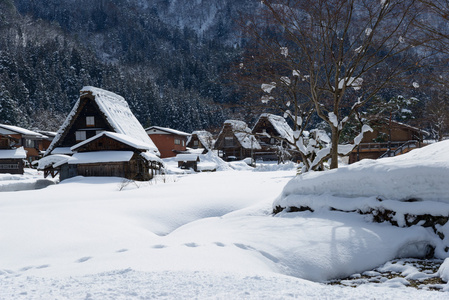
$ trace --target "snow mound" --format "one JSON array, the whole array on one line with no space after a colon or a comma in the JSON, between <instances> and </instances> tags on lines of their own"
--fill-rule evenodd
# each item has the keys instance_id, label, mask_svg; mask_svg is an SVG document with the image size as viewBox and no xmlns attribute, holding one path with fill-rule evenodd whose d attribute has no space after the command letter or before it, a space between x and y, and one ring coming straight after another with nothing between
<instances>
[{"instance_id":1,"label":"snow mound","mask_svg":"<svg viewBox=\"0 0 449 300\"><path fill-rule=\"evenodd\" d=\"M274 203L274 207L278 206L285 207L294 205L295 200L288 196L323 195L353 199L359 197L373 197L385 200L406 200L433 201L449 203L449 178L448 174L449 170L449 141L442 141L410 152L400 156L375 160L363 160L357 163L334 170L323 172L311 172L299 175L288 183L282 193ZM296 197L297 200L304 197Z\"/></svg>"}]
</instances>

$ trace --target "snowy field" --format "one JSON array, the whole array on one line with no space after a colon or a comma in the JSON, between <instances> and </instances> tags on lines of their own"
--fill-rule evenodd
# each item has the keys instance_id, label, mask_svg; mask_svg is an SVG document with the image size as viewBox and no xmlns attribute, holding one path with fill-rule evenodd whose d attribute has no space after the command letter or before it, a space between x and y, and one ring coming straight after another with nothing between
<instances>
[{"instance_id":1,"label":"snowy field","mask_svg":"<svg viewBox=\"0 0 449 300\"><path fill-rule=\"evenodd\" d=\"M353 194L328 195L315 187L315 195L325 195L315 212L282 213L277 216L272 215L273 203L297 203L303 190L294 187L296 169L291 165L280 167L260 166L254 171L239 162L214 173L165 175L150 183L130 183L118 178L89 178L77 177L38 190L6 191L0 193L0 299L269 299L448 299L448 292L418 290L407 286L407 280L402 278L381 278L379 283L369 283L354 288L341 285L325 285L326 281L362 273L380 267L396 271L411 279L440 276L449 280L449 263L444 263L440 273L421 272L409 266L387 264L394 258L408 256L420 251L419 246L435 242L428 230L420 226L404 228L370 222L364 215L331 211L325 207L332 197L352 199ZM20 178L3 175L0 179L0 190L15 181L17 186ZM28 172L23 181L42 178L41 174ZM406 163L389 163L390 170L402 169ZM363 201L372 196L361 193L358 187L356 194ZM383 194L391 200L395 194L391 191ZM365 175L373 171L364 163ZM342 167L341 174L349 172ZM308 191L309 199L314 192Z\"/></svg>"}]
</instances>

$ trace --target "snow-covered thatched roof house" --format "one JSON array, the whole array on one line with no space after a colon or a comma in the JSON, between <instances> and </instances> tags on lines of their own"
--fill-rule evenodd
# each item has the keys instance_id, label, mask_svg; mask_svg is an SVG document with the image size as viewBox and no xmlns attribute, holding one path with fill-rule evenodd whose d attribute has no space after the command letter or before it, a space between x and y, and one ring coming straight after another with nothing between
<instances>
[{"instance_id":1,"label":"snow-covered thatched roof house","mask_svg":"<svg viewBox=\"0 0 449 300\"><path fill-rule=\"evenodd\" d=\"M279 141L283 140L290 143L293 143L293 130L287 122L283 117L272 114L266 113L262 113L252 129L252 133L257 137L259 141L262 141L261 146L264 144L273 145L277 139Z\"/></svg>"},{"instance_id":2,"label":"snow-covered thatched roof house","mask_svg":"<svg viewBox=\"0 0 449 300\"><path fill-rule=\"evenodd\" d=\"M214 148L219 151L219 156L226 160L233 160L235 159L240 160L247 157L251 157L254 150L260 150L261 146L260 145L245 122L236 120L229 120L225 121L222 129L217 138Z\"/></svg>"},{"instance_id":3,"label":"snow-covered thatched roof house","mask_svg":"<svg viewBox=\"0 0 449 300\"><path fill-rule=\"evenodd\" d=\"M214 146L215 141L212 134L210 132L203 130L199 130L201 131L194 131L189 138L187 142L187 147L194 149L202 148L206 150L206 151L211 150Z\"/></svg>"},{"instance_id":4,"label":"snow-covered thatched roof house","mask_svg":"<svg viewBox=\"0 0 449 300\"><path fill-rule=\"evenodd\" d=\"M47 150L45 156L51 154L72 154L70 148L79 142L83 141L103 131L109 131L119 133L141 141L149 145L151 152L158 153L158 149L145 131L140 123L131 111L125 99L117 94L101 89L89 86L85 86L80 92L80 97L74 106Z\"/></svg>"},{"instance_id":5,"label":"snow-covered thatched roof house","mask_svg":"<svg viewBox=\"0 0 449 300\"><path fill-rule=\"evenodd\" d=\"M256 153L256 157L271 160L278 160L281 152L287 151L291 152L294 148L293 130L283 117L268 113L262 113L252 129L252 132L262 147L261 151Z\"/></svg>"},{"instance_id":6,"label":"snow-covered thatched roof house","mask_svg":"<svg viewBox=\"0 0 449 300\"><path fill-rule=\"evenodd\" d=\"M104 175L97 166L101 163L104 168L106 162L113 164L118 162L116 157L120 157L120 162L128 163L134 155L137 160L145 159L144 169L155 167L159 170L162 163L158 156L159 151L133 114L124 98L111 92L93 87L87 86L82 89L78 100L56 135L45 154L44 160L39 168L43 166L48 169L65 166L71 171L62 177L66 178L78 175L93 176L122 176L120 172L110 172ZM51 166L44 162L53 160L48 156L59 154L71 155L79 152L91 152L89 162L86 170L85 166L80 167L81 173L74 171L80 163L76 163L76 159L61 160ZM123 160L125 151L130 151L134 154ZM132 178L137 177L127 171L123 177ZM103 153L105 151L113 151L116 153ZM144 180L148 180L147 176L143 176ZM109 169L116 168L111 165Z\"/></svg>"}]
</instances>

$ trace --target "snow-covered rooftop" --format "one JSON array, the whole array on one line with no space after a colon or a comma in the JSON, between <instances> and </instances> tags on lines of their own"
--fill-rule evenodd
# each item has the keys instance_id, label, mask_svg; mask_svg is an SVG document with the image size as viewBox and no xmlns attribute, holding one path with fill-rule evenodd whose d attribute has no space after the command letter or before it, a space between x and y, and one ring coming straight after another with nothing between
<instances>
[{"instance_id":1,"label":"snow-covered rooftop","mask_svg":"<svg viewBox=\"0 0 449 300\"><path fill-rule=\"evenodd\" d=\"M187 154L179 154L175 157L175 161L181 162L194 161L198 160L198 159L200 156L200 154L193 154L189 153Z\"/></svg>"},{"instance_id":2,"label":"snow-covered rooftop","mask_svg":"<svg viewBox=\"0 0 449 300\"><path fill-rule=\"evenodd\" d=\"M261 149L260 145L253 135L251 130L247 125L245 122L237 120L227 120L224 122L224 126L223 128L227 125L231 127L234 134L243 148L250 149ZM221 135L223 131L224 130L222 130L219 135Z\"/></svg>"},{"instance_id":3,"label":"snow-covered rooftop","mask_svg":"<svg viewBox=\"0 0 449 300\"><path fill-rule=\"evenodd\" d=\"M38 166L37 167L38 170L43 170L47 168L52 166L55 167L59 165L63 164L69 160L70 156L62 154L53 154L42 158L37 161Z\"/></svg>"},{"instance_id":4,"label":"snow-covered rooftop","mask_svg":"<svg viewBox=\"0 0 449 300\"><path fill-rule=\"evenodd\" d=\"M145 130L148 134L152 134L153 132L150 131L155 130L157 131L157 133L164 132L177 135L184 136L189 136L192 134L181 131L165 127L156 126L152 126L145 129Z\"/></svg>"},{"instance_id":5,"label":"snow-covered rooftop","mask_svg":"<svg viewBox=\"0 0 449 300\"><path fill-rule=\"evenodd\" d=\"M158 153L158 149L145 131L140 123L131 111L127 103L123 97L109 91L90 86L86 86L80 91L81 95L68 116L59 130L45 154L46 155L50 154L62 137L62 135L70 124L76 113L84 96L91 95L93 96L95 102L105 116L107 121L114 130L116 132L133 138L141 141L149 146L152 152Z\"/></svg>"},{"instance_id":6,"label":"snow-covered rooftop","mask_svg":"<svg viewBox=\"0 0 449 300\"><path fill-rule=\"evenodd\" d=\"M95 140L104 136L106 136L113 139L123 143L134 148L141 150L151 150L151 149L150 145L132 137L123 134L112 132L104 131L92 137L73 146L70 149L72 152L89 143L94 140Z\"/></svg>"},{"instance_id":7,"label":"snow-covered rooftop","mask_svg":"<svg viewBox=\"0 0 449 300\"><path fill-rule=\"evenodd\" d=\"M68 163L71 164L84 164L95 163L118 162L125 162L130 161L135 152L131 151L96 151L94 152L89 152L77 153L73 154L73 156L69 158Z\"/></svg>"},{"instance_id":8,"label":"snow-covered rooftop","mask_svg":"<svg viewBox=\"0 0 449 300\"><path fill-rule=\"evenodd\" d=\"M274 115L269 113L262 113L256 123L256 126L258 122L259 124L260 119L265 118L267 118L269 122L270 122L278 133L280 137L288 141L293 143L293 132L292 128L288 125L287 121L281 116Z\"/></svg>"},{"instance_id":9,"label":"snow-covered rooftop","mask_svg":"<svg viewBox=\"0 0 449 300\"><path fill-rule=\"evenodd\" d=\"M26 136L38 138L42 138L43 139L48 138L47 136L33 131L16 126L3 124L0 124L0 134L21 134Z\"/></svg>"},{"instance_id":10,"label":"snow-covered rooftop","mask_svg":"<svg viewBox=\"0 0 449 300\"><path fill-rule=\"evenodd\" d=\"M187 142L187 144L189 144L193 136L196 135L203 146L208 150L212 149L215 142L214 138L213 140L213 136L210 132L203 130L199 130L201 131L196 131L192 132L192 134L189 138Z\"/></svg>"},{"instance_id":11,"label":"snow-covered rooftop","mask_svg":"<svg viewBox=\"0 0 449 300\"><path fill-rule=\"evenodd\" d=\"M27 155L25 149L22 147L18 147L20 148L8 149L0 149L0 159L25 159Z\"/></svg>"}]
</instances>

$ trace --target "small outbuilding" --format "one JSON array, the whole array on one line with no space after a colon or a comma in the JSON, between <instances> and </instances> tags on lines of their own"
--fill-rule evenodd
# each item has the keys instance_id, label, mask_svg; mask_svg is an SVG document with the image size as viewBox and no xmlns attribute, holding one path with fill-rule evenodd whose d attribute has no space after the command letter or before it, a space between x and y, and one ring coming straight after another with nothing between
<instances>
[{"instance_id":1,"label":"small outbuilding","mask_svg":"<svg viewBox=\"0 0 449 300\"><path fill-rule=\"evenodd\" d=\"M26 152L24 148L20 147L17 148L13 146L18 142L18 140L8 135L0 134L0 173L19 174L24 174L24 159L26 159Z\"/></svg>"}]
</instances>

